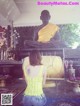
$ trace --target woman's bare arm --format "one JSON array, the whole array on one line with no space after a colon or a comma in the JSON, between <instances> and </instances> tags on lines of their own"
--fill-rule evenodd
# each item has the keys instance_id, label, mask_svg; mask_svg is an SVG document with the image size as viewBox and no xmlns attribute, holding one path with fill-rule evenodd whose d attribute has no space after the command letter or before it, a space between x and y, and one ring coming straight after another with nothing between
<instances>
[{"instance_id":1,"label":"woman's bare arm","mask_svg":"<svg viewBox=\"0 0 80 106\"><path fill-rule=\"evenodd\" d=\"M46 72L46 70L43 74L43 87L46 83L46 74L47 76Z\"/></svg>"},{"instance_id":2,"label":"woman's bare arm","mask_svg":"<svg viewBox=\"0 0 80 106\"><path fill-rule=\"evenodd\" d=\"M26 71L26 60L24 58L22 66L23 73L23 77L25 80L27 85L27 83L26 73L25 69Z\"/></svg>"}]
</instances>

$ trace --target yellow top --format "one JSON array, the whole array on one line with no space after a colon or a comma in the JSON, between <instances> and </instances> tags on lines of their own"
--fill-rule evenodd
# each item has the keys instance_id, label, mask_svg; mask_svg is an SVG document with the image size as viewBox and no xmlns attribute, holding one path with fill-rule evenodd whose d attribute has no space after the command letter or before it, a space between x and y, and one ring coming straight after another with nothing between
<instances>
[{"instance_id":1,"label":"yellow top","mask_svg":"<svg viewBox=\"0 0 80 106\"><path fill-rule=\"evenodd\" d=\"M42 90L42 81L43 81L43 69L45 69L43 68L43 65L39 65L39 66L28 66L25 73L24 73L27 81L27 87L26 90L25 90L24 95L30 95L30 96L39 96L43 94L43 90ZM37 75L34 78L33 75L34 74L33 71L36 71ZM31 74L28 71L32 71L32 77ZM37 70L37 71L36 70Z\"/></svg>"},{"instance_id":2,"label":"yellow top","mask_svg":"<svg viewBox=\"0 0 80 106\"><path fill-rule=\"evenodd\" d=\"M38 42L42 42L45 43L49 41L50 41L51 38L55 36L55 34L59 29L59 27L58 26L54 24L49 23L41 29L38 33Z\"/></svg>"}]
</instances>

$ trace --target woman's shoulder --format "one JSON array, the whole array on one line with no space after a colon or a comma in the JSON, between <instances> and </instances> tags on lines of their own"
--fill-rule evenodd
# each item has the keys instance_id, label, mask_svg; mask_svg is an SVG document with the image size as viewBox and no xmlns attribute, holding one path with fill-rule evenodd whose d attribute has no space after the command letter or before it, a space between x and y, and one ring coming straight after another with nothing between
<instances>
[{"instance_id":1,"label":"woman's shoulder","mask_svg":"<svg viewBox=\"0 0 80 106\"><path fill-rule=\"evenodd\" d=\"M27 67L34 67L32 68L40 67L44 67L44 65L38 65L32 66L34 65L30 65Z\"/></svg>"},{"instance_id":2,"label":"woman's shoulder","mask_svg":"<svg viewBox=\"0 0 80 106\"><path fill-rule=\"evenodd\" d=\"M38 65L35 67L39 67L44 68L44 67L43 63L42 65Z\"/></svg>"},{"instance_id":3,"label":"woman's shoulder","mask_svg":"<svg viewBox=\"0 0 80 106\"><path fill-rule=\"evenodd\" d=\"M45 65L40 65L38 66L40 70L41 69L43 71L47 70L46 69Z\"/></svg>"},{"instance_id":4,"label":"woman's shoulder","mask_svg":"<svg viewBox=\"0 0 80 106\"><path fill-rule=\"evenodd\" d=\"M41 69L39 68L43 69L46 67L43 65L38 65L34 66L30 65L26 68L28 69L32 68L30 69Z\"/></svg>"}]
</instances>

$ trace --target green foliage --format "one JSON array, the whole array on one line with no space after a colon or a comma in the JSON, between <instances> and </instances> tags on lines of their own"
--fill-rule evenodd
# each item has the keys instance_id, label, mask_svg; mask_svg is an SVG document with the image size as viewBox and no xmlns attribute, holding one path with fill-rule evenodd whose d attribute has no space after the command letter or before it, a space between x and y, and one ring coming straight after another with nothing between
<instances>
[{"instance_id":1,"label":"green foliage","mask_svg":"<svg viewBox=\"0 0 80 106\"><path fill-rule=\"evenodd\" d=\"M78 24L68 24L66 25L60 25L60 33L62 40L63 40L69 44L71 46L73 46L74 43L77 42L80 44L80 25Z\"/></svg>"}]
</instances>

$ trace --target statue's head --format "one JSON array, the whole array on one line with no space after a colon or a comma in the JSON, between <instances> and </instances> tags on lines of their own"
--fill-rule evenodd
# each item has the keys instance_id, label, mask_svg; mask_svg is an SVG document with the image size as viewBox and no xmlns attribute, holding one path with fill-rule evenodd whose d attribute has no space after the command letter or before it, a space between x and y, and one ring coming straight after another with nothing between
<instances>
[{"instance_id":1,"label":"statue's head","mask_svg":"<svg viewBox=\"0 0 80 106\"><path fill-rule=\"evenodd\" d=\"M43 10L41 13L40 19L41 19L43 23L48 23L50 19L50 14L48 10Z\"/></svg>"}]
</instances>

